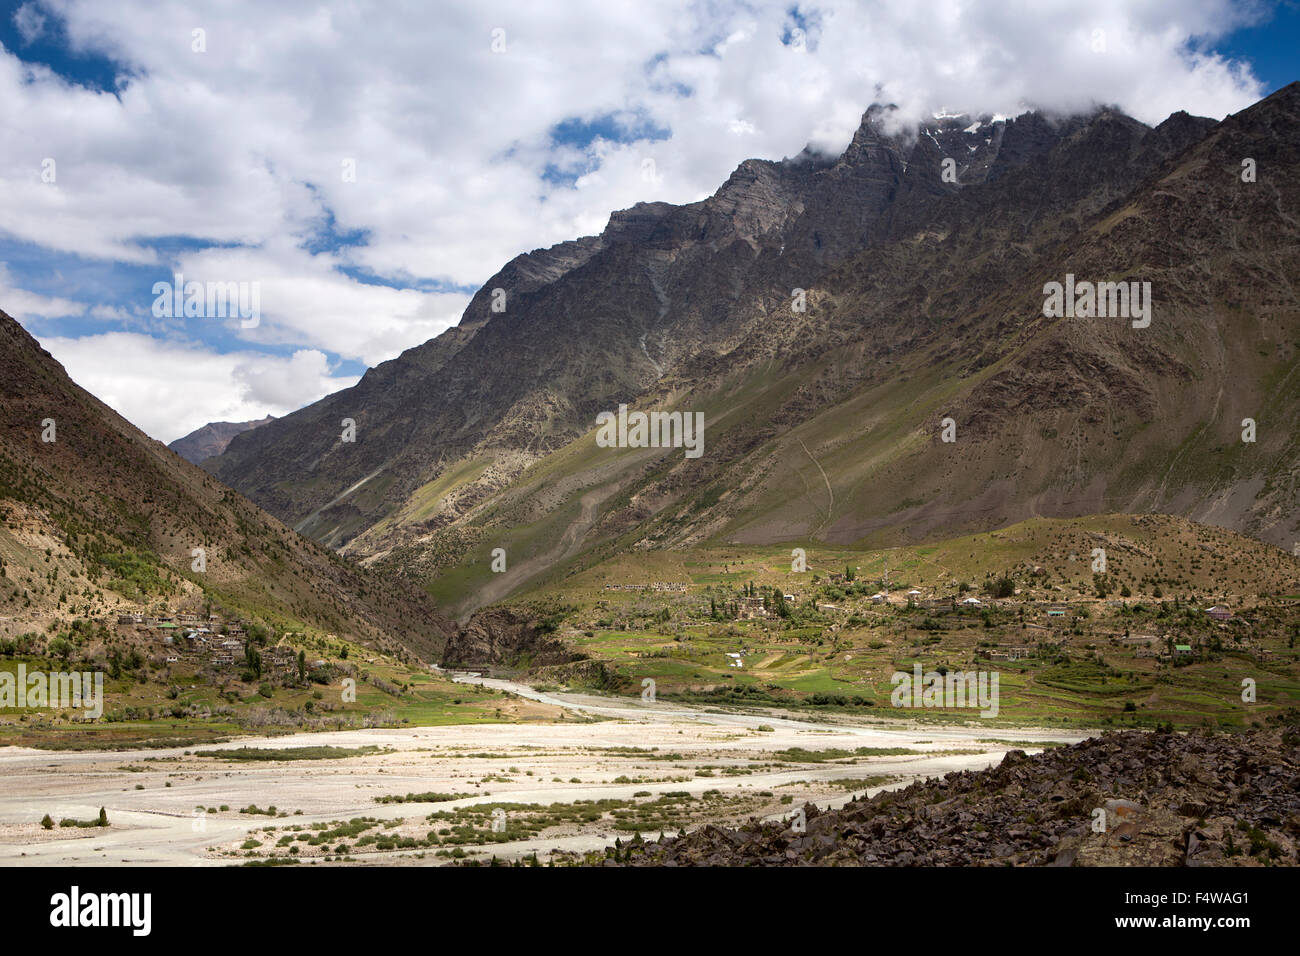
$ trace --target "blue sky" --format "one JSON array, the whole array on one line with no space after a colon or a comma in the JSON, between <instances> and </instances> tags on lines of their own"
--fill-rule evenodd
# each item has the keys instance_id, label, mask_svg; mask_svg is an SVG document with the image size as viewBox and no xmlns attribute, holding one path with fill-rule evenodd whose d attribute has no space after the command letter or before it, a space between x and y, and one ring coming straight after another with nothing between
<instances>
[{"instance_id":1,"label":"blue sky","mask_svg":"<svg viewBox=\"0 0 1300 956\"><path fill-rule=\"evenodd\" d=\"M1221 117L1296 79L1300 10L1295 2L1268 4L1197 0L1176 4L1106 0L1010 13L1000 4L959 3L947 22L888 3L763 4L669 0L660 5L575 0L564 15L482 0L448 3L433 17L422 4L331 4L297 15L250 1L156 5L137 0L0 0L0 186L8 200L0 218L0 303L62 360L74 377L154 436L169 441L210 420L280 415L354 382L364 370L454 325L473 291L515 254L602 229L610 211L644 200L692 201L710 193L743 158L794 155L806 142L842 149L866 106L880 94L917 118L938 107L1012 114L1031 105L1070 110L1112 102L1150 123L1177 109ZM192 281L257 285L262 315L252 329L233 319L153 315L154 285L179 271ZM1100 30L1108 37L1103 58L1086 42Z\"/></svg>"}]
</instances>

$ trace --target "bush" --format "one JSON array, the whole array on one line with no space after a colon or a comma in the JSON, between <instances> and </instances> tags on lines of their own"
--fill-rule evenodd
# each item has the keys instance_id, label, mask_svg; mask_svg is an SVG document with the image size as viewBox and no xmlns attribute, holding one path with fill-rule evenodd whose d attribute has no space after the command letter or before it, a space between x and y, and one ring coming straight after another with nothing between
<instances>
[{"instance_id":1,"label":"bush","mask_svg":"<svg viewBox=\"0 0 1300 956\"><path fill-rule=\"evenodd\" d=\"M1014 596L1015 586L1014 581L1009 577L1004 575L993 582L990 592L993 598L1008 598Z\"/></svg>"},{"instance_id":2,"label":"bush","mask_svg":"<svg viewBox=\"0 0 1300 956\"><path fill-rule=\"evenodd\" d=\"M40 822L42 827L47 830L51 830L55 827L55 822L49 814L47 813Z\"/></svg>"}]
</instances>

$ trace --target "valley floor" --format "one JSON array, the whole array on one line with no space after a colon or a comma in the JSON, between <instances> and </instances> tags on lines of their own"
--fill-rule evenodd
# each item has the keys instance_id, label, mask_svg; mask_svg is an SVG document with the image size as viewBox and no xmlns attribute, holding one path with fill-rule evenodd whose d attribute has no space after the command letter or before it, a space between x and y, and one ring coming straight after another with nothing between
<instances>
[{"instance_id":1,"label":"valley floor","mask_svg":"<svg viewBox=\"0 0 1300 956\"><path fill-rule=\"evenodd\" d=\"M650 823L643 835L653 839L671 818L670 832L704 822L733 823L749 817L786 817L807 800L821 807L839 807L855 793L870 793L956 770L982 768L998 763L1007 750L1076 742L1089 735L1051 730L875 724L847 717L836 724L578 694L540 692L523 685L465 675L457 680L483 683L565 709L567 719L551 724L497 724L350 731L245 739L199 751L178 749L141 752L53 752L14 748L0 749L0 863L7 865L225 865L288 855L292 843L296 862L323 861L340 842L348 848L330 862L431 864L445 862L452 852L446 835L458 826L489 823L487 804L571 805L578 801L608 801ZM598 849L634 835L615 812L579 814L552 811L534 831L482 839L490 823L456 843L456 856L487 859ZM199 755L250 748L374 748L327 759L248 760ZM310 834L332 834L360 816L380 841L330 836L324 847L305 842ZM41 829L40 818L91 820L105 807L110 827ZM440 802L378 803L376 797L409 795L465 795ZM511 807L506 817L524 819L531 809ZM436 830L445 836L430 845L423 840ZM429 827L428 814L450 814ZM671 807L652 811L662 797ZM238 811L251 807L276 813Z\"/></svg>"}]
</instances>

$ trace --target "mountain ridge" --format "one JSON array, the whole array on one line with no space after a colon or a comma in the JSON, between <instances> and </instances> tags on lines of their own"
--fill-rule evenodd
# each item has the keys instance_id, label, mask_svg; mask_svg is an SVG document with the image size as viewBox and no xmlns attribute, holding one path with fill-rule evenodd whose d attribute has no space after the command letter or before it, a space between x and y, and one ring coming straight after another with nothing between
<instances>
[{"instance_id":1,"label":"mountain ridge","mask_svg":"<svg viewBox=\"0 0 1300 956\"><path fill-rule=\"evenodd\" d=\"M320 541L401 568L422 584L498 593L484 569L488 544L512 542L536 570L561 566L590 548L684 546L708 539L753 543L810 537L841 543L920 537L1044 513L1167 510L1236 527L1285 546L1299 529L1286 406L1249 383L1294 384L1287 255L1294 247L1298 83L1219 123L1179 112L1152 128L1108 108L1065 119L1031 113L997 123L952 117L921 128L914 138L885 135L873 109L837 160L746 160L711 198L681 207L647 203L613 214L604 233L515 258L476 294L458 327L366 373L359 385L236 439L206 468ZM1042 317L1042 285L1071 271L1098 279L1129 275L1154 278L1165 311L1152 334L1139 338L1112 323L1070 324ZM617 449L593 459L590 432L597 413L625 402L642 407L688 407L709 413L710 453L692 466ZM1254 405L1274 418L1253 459L1232 447L1224 412L1245 418ZM959 467L935 440L942 420L952 417L965 444ZM1239 180L1240 162L1251 155L1265 167L1258 184ZM1243 237L1226 211L1257 217L1259 236ZM357 443L338 442L338 421L356 419ZM956 181L945 181L943 161L960 152ZM1246 281L1214 279L1231 259ZM1169 414L1174 435L1150 429L1156 415ZM1120 442L1132 442L1147 456L1125 461ZM494 289L505 290L506 312L490 311ZM1271 343L1224 350L1225 339ZM798 289L804 290L807 311L791 309ZM1195 294L1208 280L1217 300Z\"/></svg>"},{"instance_id":2,"label":"mountain ridge","mask_svg":"<svg viewBox=\"0 0 1300 956\"><path fill-rule=\"evenodd\" d=\"M168 443L168 447L193 464L198 465L208 458L220 454L227 446L234 436L273 421L275 417L268 414L262 419L243 422L210 422L184 436Z\"/></svg>"},{"instance_id":3,"label":"mountain ridge","mask_svg":"<svg viewBox=\"0 0 1300 956\"><path fill-rule=\"evenodd\" d=\"M281 631L307 628L344 635L407 660L436 658L452 628L420 590L358 567L297 534L140 430L70 380L62 366L8 314L0 314L0 499L3 521L0 525L0 610L13 613L2 620L26 629L73 615L88 617L151 608L177 601L216 604Z\"/></svg>"}]
</instances>

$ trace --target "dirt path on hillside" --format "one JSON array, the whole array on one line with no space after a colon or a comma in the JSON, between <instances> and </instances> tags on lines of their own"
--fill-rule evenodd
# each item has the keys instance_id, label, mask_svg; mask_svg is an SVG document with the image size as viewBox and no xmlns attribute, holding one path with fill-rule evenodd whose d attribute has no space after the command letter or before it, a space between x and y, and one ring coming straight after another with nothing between
<instances>
[{"instance_id":1,"label":"dirt path on hillside","mask_svg":"<svg viewBox=\"0 0 1300 956\"><path fill-rule=\"evenodd\" d=\"M580 498L581 512L568 526L555 546L543 554L535 556L515 565L505 574L495 574L476 590L473 605L460 609L461 624L478 608L498 602L521 588L535 576L572 556L579 548L587 533L595 523L598 506L617 490L612 487L586 493Z\"/></svg>"}]
</instances>

